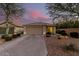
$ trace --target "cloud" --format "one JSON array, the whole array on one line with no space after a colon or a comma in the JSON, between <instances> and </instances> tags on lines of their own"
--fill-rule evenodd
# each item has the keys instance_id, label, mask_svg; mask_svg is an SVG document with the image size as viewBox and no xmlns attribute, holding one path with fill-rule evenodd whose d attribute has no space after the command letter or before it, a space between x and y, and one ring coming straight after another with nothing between
<instances>
[{"instance_id":1,"label":"cloud","mask_svg":"<svg viewBox=\"0 0 79 59\"><path fill-rule=\"evenodd\" d=\"M29 23L34 22L52 22L49 20L49 16L44 14L42 11L38 10L31 10L27 12L26 12L23 18L25 20L21 20L25 23Z\"/></svg>"},{"instance_id":2,"label":"cloud","mask_svg":"<svg viewBox=\"0 0 79 59\"><path fill-rule=\"evenodd\" d=\"M37 10L32 10L34 11L30 11L30 16L33 18L40 18L38 17L48 19L49 17L48 16L43 14L42 12Z\"/></svg>"}]
</instances>

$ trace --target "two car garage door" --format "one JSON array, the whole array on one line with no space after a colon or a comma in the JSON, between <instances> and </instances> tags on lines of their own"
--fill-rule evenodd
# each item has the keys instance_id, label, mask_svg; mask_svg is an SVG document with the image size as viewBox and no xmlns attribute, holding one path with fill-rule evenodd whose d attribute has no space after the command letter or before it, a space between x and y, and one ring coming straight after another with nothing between
<instances>
[{"instance_id":1,"label":"two car garage door","mask_svg":"<svg viewBox=\"0 0 79 59\"><path fill-rule=\"evenodd\" d=\"M26 26L26 34L43 34L43 26Z\"/></svg>"}]
</instances>

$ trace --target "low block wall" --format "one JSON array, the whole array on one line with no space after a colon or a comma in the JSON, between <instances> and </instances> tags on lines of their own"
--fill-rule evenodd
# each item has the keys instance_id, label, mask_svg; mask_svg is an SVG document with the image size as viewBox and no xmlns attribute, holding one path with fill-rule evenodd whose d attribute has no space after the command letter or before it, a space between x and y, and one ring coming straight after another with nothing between
<instances>
[{"instance_id":1,"label":"low block wall","mask_svg":"<svg viewBox=\"0 0 79 59\"><path fill-rule=\"evenodd\" d=\"M78 32L79 34L79 28L69 28L65 29L61 29L61 30L65 30L68 35L70 32Z\"/></svg>"}]
</instances>

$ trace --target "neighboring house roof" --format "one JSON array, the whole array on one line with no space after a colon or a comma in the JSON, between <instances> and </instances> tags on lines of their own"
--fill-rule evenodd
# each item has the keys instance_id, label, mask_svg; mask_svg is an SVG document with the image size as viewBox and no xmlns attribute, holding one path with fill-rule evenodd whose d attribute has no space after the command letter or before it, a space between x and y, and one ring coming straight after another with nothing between
<instances>
[{"instance_id":1,"label":"neighboring house roof","mask_svg":"<svg viewBox=\"0 0 79 59\"><path fill-rule=\"evenodd\" d=\"M30 25L45 25L50 26L54 26L54 25L50 23L40 22L33 22L35 23L30 23L23 26Z\"/></svg>"}]
</instances>

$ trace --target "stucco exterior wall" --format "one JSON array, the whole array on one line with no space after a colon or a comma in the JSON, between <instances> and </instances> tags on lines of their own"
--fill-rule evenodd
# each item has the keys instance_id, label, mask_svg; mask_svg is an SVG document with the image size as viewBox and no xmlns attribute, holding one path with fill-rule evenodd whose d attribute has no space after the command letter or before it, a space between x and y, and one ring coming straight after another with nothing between
<instances>
[{"instance_id":1,"label":"stucco exterior wall","mask_svg":"<svg viewBox=\"0 0 79 59\"><path fill-rule=\"evenodd\" d=\"M45 35L47 31L46 28L46 26L43 26L43 34Z\"/></svg>"},{"instance_id":2,"label":"stucco exterior wall","mask_svg":"<svg viewBox=\"0 0 79 59\"><path fill-rule=\"evenodd\" d=\"M22 31L24 31L24 28L15 27L14 30L15 28L14 33L16 33Z\"/></svg>"}]
</instances>

